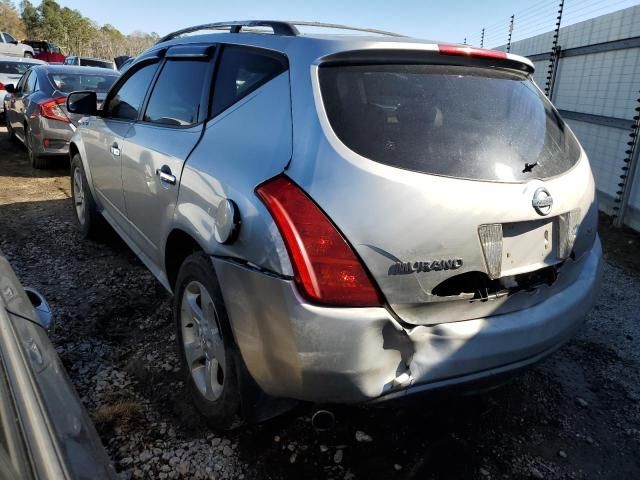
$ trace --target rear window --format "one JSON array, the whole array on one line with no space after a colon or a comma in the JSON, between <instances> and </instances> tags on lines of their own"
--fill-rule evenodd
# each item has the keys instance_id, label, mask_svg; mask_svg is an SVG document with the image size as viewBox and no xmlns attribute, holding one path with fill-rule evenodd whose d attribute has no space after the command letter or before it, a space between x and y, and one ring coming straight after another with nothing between
<instances>
[{"instance_id":1,"label":"rear window","mask_svg":"<svg viewBox=\"0 0 640 480\"><path fill-rule=\"evenodd\" d=\"M35 65L40 65L37 63L22 62L0 61L0 75L21 75L25 73L29 68Z\"/></svg>"},{"instance_id":2,"label":"rear window","mask_svg":"<svg viewBox=\"0 0 640 480\"><path fill-rule=\"evenodd\" d=\"M72 74L66 73L64 74L50 74L49 79L56 89L64 93L68 93L81 90L88 90L102 93L106 93L119 76L113 75L102 75Z\"/></svg>"},{"instance_id":3,"label":"rear window","mask_svg":"<svg viewBox=\"0 0 640 480\"><path fill-rule=\"evenodd\" d=\"M360 155L387 165L430 174L491 181L515 182L551 177L565 172L577 162L580 152L578 143L550 103L528 78L522 74L502 70L451 66L417 65L360 65L356 66L329 66L320 68L320 86L327 115L334 132L345 145Z\"/></svg>"},{"instance_id":4,"label":"rear window","mask_svg":"<svg viewBox=\"0 0 640 480\"><path fill-rule=\"evenodd\" d=\"M106 68L113 69L113 65L111 62L107 61L102 61L98 60L81 58L80 61L80 65L83 66Z\"/></svg>"}]
</instances>

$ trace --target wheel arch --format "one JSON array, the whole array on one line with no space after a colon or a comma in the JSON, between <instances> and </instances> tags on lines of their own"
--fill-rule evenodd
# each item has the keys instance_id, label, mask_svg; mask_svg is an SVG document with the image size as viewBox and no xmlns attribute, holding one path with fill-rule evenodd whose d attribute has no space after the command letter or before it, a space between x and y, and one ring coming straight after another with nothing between
<instances>
[{"instance_id":1,"label":"wheel arch","mask_svg":"<svg viewBox=\"0 0 640 480\"><path fill-rule=\"evenodd\" d=\"M180 228L174 228L169 234L165 243L164 254L164 264L167 280L172 291L175 292L175 286L180 268L185 259L194 252L201 251L206 251L196 239L195 236Z\"/></svg>"}]
</instances>

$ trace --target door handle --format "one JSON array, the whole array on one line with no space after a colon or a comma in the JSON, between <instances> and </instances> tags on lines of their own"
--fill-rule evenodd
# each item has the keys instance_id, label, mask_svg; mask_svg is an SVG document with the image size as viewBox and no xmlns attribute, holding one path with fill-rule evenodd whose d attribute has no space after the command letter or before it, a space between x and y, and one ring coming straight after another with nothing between
<instances>
[{"instance_id":1,"label":"door handle","mask_svg":"<svg viewBox=\"0 0 640 480\"><path fill-rule=\"evenodd\" d=\"M110 149L112 154L115 156L119 157L121 153L121 152L117 143L118 142L114 142L111 147Z\"/></svg>"},{"instance_id":2,"label":"door handle","mask_svg":"<svg viewBox=\"0 0 640 480\"><path fill-rule=\"evenodd\" d=\"M171 170L166 164L159 169L156 170L156 175L160 177L160 181L165 184L174 185L176 184L176 178L171 172Z\"/></svg>"}]
</instances>

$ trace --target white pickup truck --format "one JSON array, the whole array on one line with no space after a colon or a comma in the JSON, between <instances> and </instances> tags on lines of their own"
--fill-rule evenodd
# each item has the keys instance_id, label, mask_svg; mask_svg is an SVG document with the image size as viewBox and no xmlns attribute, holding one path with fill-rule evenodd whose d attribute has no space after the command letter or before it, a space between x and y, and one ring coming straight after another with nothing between
<instances>
[{"instance_id":1,"label":"white pickup truck","mask_svg":"<svg viewBox=\"0 0 640 480\"><path fill-rule=\"evenodd\" d=\"M0 55L23 57L34 57L34 52L32 47L26 44L24 44L15 39L13 36L6 32L0 32Z\"/></svg>"}]
</instances>

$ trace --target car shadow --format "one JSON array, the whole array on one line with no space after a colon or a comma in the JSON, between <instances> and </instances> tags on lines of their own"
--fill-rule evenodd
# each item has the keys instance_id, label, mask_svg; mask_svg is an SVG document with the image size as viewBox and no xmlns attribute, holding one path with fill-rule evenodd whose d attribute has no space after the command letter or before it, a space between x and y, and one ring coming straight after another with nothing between
<instances>
[{"instance_id":1,"label":"car shadow","mask_svg":"<svg viewBox=\"0 0 640 480\"><path fill-rule=\"evenodd\" d=\"M0 160L0 177L61 177L69 175L70 163L68 157L64 156L56 157L50 157L48 169L37 170L30 167L26 150L23 144L17 138L11 139L8 134L6 127L2 126L0 129L0 152L2 152L2 156Z\"/></svg>"}]
</instances>

